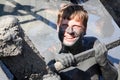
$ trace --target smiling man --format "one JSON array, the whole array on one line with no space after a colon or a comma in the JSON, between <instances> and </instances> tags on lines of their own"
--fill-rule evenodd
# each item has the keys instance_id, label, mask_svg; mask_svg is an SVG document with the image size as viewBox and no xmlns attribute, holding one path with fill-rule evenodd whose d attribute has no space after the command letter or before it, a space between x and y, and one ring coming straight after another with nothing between
<instances>
[{"instance_id":1,"label":"smiling man","mask_svg":"<svg viewBox=\"0 0 120 80\"><path fill-rule=\"evenodd\" d=\"M68 4L70 5L66 5L61 8L58 15L57 26L58 35L61 42L60 46L58 45L53 47L57 49L51 50L50 48L51 51L46 52L45 60L47 65L50 66L56 62L60 61L65 69L60 71L55 71L57 70L52 71L56 77L53 77L53 73L51 77L51 75L45 75L43 79L46 80L84 80L100 80L100 78L104 80L116 80L118 74L116 69L112 63L107 59L107 50L104 44L100 43L100 42L97 38L93 37L85 37L86 32L87 28L88 14L86 10L81 6L76 4ZM90 49L93 48L95 49L95 56L84 61L79 63L76 62L74 56L76 54L80 54L80 53L89 49ZM53 50L57 50L55 51Z\"/></svg>"},{"instance_id":2,"label":"smiling man","mask_svg":"<svg viewBox=\"0 0 120 80\"><path fill-rule=\"evenodd\" d=\"M68 47L72 49L72 50L75 49L74 53L73 54L77 53L76 52L76 50L80 52L79 50L81 50L82 45L82 39L86 32L87 24L88 17L87 12L82 9L84 8L80 7L76 7L77 8L75 9L74 9L75 7L72 7L71 5L70 9L68 6L68 10L66 7L66 10L63 12L62 13L63 8L58 15L58 23L57 21L58 27L58 32L60 41L64 44L63 45ZM84 11L78 11L80 10L80 9ZM63 15L60 14L63 13ZM81 47L77 47L80 46L81 46Z\"/></svg>"}]
</instances>

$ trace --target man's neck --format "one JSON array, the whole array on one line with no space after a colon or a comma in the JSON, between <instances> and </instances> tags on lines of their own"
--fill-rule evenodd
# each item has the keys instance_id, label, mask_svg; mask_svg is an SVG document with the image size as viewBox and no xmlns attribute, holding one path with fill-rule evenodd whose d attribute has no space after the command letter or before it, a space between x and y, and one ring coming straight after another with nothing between
<instances>
[{"instance_id":1,"label":"man's neck","mask_svg":"<svg viewBox=\"0 0 120 80\"><path fill-rule=\"evenodd\" d=\"M74 55L79 53L83 51L83 47L82 42L81 44L73 46L70 47L66 46L63 45L62 47L64 52L69 52L73 54Z\"/></svg>"},{"instance_id":2,"label":"man's neck","mask_svg":"<svg viewBox=\"0 0 120 80\"><path fill-rule=\"evenodd\" d=\"M69 49L70 53L72 53L74 55L79 53L83 51L83 47L81 43L79 46L70 47Z\"/></svg>"}]
</instances>

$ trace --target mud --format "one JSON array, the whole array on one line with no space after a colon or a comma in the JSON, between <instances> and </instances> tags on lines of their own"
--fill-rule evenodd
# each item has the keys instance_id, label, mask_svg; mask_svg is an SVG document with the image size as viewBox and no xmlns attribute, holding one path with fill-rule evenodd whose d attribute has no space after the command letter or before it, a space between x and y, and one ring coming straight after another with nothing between
<instances>
[{"instance_id":1,"label":"mud","mask_svg":"<svg viewBox=\"0 0 120 80\"><path fill-rule=\"evenodd\" d=\"M17 22L18 22L17 18L16 18L12 16L4 16L0 17L0 57L9 56L14 56L22 53L22 37L21 39L22 35L21 33L22 33L20 28Z\"/></svg>"}]
</instances>

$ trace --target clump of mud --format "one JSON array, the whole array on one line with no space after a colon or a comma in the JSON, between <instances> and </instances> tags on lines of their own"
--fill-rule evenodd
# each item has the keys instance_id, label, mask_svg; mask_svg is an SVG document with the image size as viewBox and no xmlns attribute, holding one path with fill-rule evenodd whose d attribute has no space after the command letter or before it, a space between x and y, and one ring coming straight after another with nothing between
<instances>
[{"instance_id":1,"label":"clump of mud","mask_svg":"<svg viewBox=\"0 0 120 80\"><path fill-rule=\"evenodd\" d=\"M22 37L21 39L22 35L21 33L22 33L19 25L18 24L18 19L14 17L9 15L10 16L4 16L0 17L0 57L9 56L14 56L22 53Z\"/></svg>"}]
</instances>

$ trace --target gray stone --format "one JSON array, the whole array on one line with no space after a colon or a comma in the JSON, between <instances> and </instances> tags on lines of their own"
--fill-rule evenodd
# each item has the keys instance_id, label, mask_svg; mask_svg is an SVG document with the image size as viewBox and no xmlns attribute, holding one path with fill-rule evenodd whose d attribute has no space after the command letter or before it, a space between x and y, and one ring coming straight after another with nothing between
<instances>
[{"instance_id":1,"label":"gray stone","mask_svg":"<svg viewBox=\"0 0 120 80\"><path fill-rule=\"evenodd\" d=\"M0 17L0 57L10 56L14 56L22 53L22 37L21 39L22 35L21 33L22 33L19 25L18 24L18 19L13 16L9 16L11 15L7 16L4 16Z\"/></svg>"}]
</instances>

